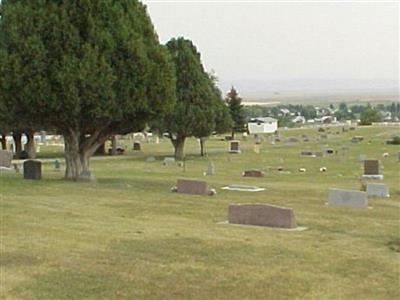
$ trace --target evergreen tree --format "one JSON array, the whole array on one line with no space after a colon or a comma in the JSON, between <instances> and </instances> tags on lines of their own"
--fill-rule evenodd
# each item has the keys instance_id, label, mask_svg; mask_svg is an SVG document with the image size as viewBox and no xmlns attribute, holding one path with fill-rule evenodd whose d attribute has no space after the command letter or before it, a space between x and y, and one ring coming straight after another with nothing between
<instances>
[{"instance_id":1,"label":"evergreen tree","mask_svg":"<svg viewBox=\"0 0 400 300\"><path fill-rule=\"evenodd\" d=\"M0 89L1 101L25 122L31 122L43 129L53 128L64 136L65 144L66 172L65 177L76 180L89 171L89 159L99 146L115 133L125 133L141 129L147 121L158 118L172 107L175 97L175 82L174 71L169 54L160 44L144 5L135 0L105 1L90 0L82 1L19 1L3 0L1 4L0 42L2 71L0 75Z\"/></svg>"},{"instance_id":2,"label":"evergreen tree","mask_svg":"<svg viewBox=\"0 0 400 300\"><path fill-rule=\"evenodd\" d=\"M174 38L167 43L167 47L171 55L175 65L176 77L176 94L177 101L172 111L164 118L158 122L157 127L162 131L167 131L175 150L175 157L182 160L184 156L184 146L186 138L193 136L200 137L205 137L210 135L214 129L216 122L215 101L219 96L213 81L209 74L206 73L202 64L200 54L191 41L183 38Z\"/></svg>"},{"instance_id":3,"label":"evergreen tree","mask_svg":"<svg viewBox=\"0 0 400 300\"><path fill-rule=\"evenodd\" d=\"M245 123L245 118L243 106L241 103L242 99L240 98L238 93L234 87L233 86L229 92L228 92L225 100L229 108L230 113L233 121L232 134L232 138L234 138L235 131L236 132L243 132Z\"/></svg>"}]
</instances>

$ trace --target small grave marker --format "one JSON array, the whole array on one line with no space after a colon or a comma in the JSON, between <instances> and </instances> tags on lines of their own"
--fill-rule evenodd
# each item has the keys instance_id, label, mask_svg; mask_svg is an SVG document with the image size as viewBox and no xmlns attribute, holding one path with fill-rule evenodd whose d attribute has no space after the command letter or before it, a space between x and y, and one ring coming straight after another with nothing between
<instances>
[{"instance_id":1,"label":"small grave marker","mask_svg":"<svg viewBox=\"0 0 400 300\"><path fill-rule=\"evenodd\" d=\"M136 151L141 151L141 143L139 142L134 142L133 145L133 150Z\"/></svg>"},{"instance_id":2,"label":"small grave marker","mask_svg":"<svg viewBox=\"0 0 400 300\"><path fill-rule=\"evenodd\" d=\"M229 153L239 153L241 152L240 147L240 141L236 140L234 141L230 141L230 144Z\"/></svg>"},{"instance_id":3,"label":"small grave marker","mask_svg":"<svg viewBox=\"0 0 400 300\"><path fill-rule=\"evenodd\" d=\"M264 177L265 175L265 173L259 170L247 170L243 172L243 177Z\"/></svg>"}]
</instances>

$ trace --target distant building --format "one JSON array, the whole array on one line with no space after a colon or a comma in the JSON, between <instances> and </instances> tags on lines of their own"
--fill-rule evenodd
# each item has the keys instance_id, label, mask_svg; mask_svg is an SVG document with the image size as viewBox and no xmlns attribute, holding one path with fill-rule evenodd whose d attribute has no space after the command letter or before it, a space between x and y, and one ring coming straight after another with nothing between
<instances>
[{"instance_id":1,"label":"distant building","mask_svg":"<svg viewBox=\"0 0 400 300\"><path fill-rule=\"evenodd\" d=\"M278 120L275 119L270 117L262 117L258 118L252 118L248 123L248 130L250 134L269 133L273 133L277 131L278 127Z\"/></svg>"},{"instance_id":2,"label":"distant building","mask_svg":"<svg viewBox=\"0 0 400 300\"><path fill-rule=\"evenodd\" d=\"M293 120L292 118L292 122L295 123L302 124L306 123L306 120L304 116L296 116Z\"/></svg>"}]
</instances>

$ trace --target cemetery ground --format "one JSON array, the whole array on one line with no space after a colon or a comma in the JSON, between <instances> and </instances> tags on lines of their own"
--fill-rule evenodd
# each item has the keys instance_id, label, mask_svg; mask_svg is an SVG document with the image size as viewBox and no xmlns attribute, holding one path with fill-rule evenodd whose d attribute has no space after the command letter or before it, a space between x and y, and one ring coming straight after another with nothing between
<instances>
[{"instance_id":1,"label":"cemetery ground","mask_svg":"<svg viewBox=\"0 0 400 300\"><path fill-rule=\"evenodd\" d=\"M400 295L399 283L400 273L400 200L398 146L386 145L385 141L398 132L398 128L365 127L344 133L329 135L327 140L315 141L317 129L279 130L282 137L308 135L311 141L288 145L283 141L272 145L268 139L262 143L260 154L254 153L254 137L241 142L242 154L228 154L228 142L213 137L207 141L208 158L199 157L198 141L189 139L186 148L186 170L176 164L162 165L164 157L171 156L172 146L167 139L158 144L142 142L142 152L132 152L132 141L126 141L128 148L126 155L91 159L91 168L97 180L89 183L78 183L61 180L63 173L53 172L53 163L43 163L42 181L23 180L20 174L6 173L0 174L1 220L1 299L398 299ZM384 182L390 187L391 199L369 198L369 209L330 207L325 205L329 187L359 190L363 164L357 160L359 154L382 161ZM294 208L297 225L307 227L306 231L289 231L264 227L225 224L229 203L265 203ZM201 196L171 193L170 189L180 177L207 180L209 187L217 190L216 196ZM300 152L306 149L319 151L324 144L340 152L336 155L325 157L301 157ZM220 190L227 184L241 184L265 187L266 191L250 193ZM62 157L61 148L41 146L40 156ZM259 169L265 172L265 178L241 177L245 169ZM209 160L214 162L216 173L212 176L203 176ZM357 144L350 144L353 135L364 135L364 140ZM347 154L341 158L340 148L343 143L349 146ZM157 161L145 162L148 156L155 156ZM327 172L320 172L320 167L327 167ZM306 168L306 173L299 172L298 168ZM281 165L285 172L276 171Z\"/></svg>"}]
</instances>

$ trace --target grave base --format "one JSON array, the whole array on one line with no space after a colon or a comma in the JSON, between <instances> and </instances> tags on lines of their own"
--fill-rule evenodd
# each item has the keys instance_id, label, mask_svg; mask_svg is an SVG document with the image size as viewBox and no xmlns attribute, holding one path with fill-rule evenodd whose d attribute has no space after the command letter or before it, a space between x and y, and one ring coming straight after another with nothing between
<instances>
[{"instance_id":1,"label":"grave base","mask_svg":"<svg viewBox=\"0 0 400 300\"><path fill-rule=\"evenodd\" d=\"M384 178L384 176L382 175L362 175L362 177L360 178L365 179L370 179L379 180L383 180Z\"/></svg>"}]
</instances>

